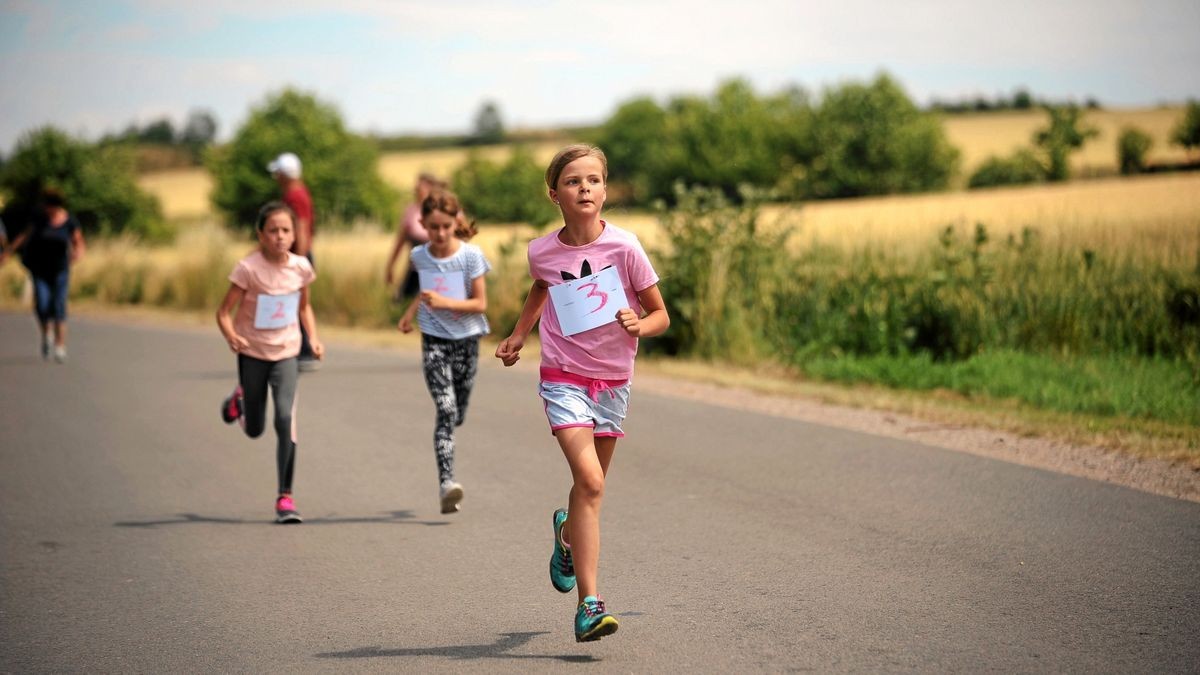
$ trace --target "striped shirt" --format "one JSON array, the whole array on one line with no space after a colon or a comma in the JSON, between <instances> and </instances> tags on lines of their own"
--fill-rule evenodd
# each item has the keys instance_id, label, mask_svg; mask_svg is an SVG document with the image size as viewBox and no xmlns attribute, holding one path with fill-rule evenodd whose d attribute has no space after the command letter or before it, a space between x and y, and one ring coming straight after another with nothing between
<instances>
[{"instance_id":1,"label":"striped shirt","mask_svg":"<svg viewBox=\"0 0 1200 675\"><path fill-rule=\"evenodd\" d=\"M448 258L435 258L428 252L428 245L421 245L414 248L411 254L411 264L419 273L423 271L440 272L460 272L465 288L465 294L468 299L472 297L472 281L490 271L491 266L479 247L463 241L457 252ZM422 334L453 340L477 337L491 333L485 314L456 312L451 310L434 310L421 303L417 313L417 322Z\"/></svg>"}]
</instances>

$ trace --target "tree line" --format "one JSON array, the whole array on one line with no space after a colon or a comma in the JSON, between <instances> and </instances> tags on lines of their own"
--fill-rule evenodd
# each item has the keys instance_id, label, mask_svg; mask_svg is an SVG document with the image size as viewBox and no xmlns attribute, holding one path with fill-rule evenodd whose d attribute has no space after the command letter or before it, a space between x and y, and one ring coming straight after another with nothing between
<instances>
[{"instance_id":1,"label":"tree line","mask_svg":"<svg viewBox=\"0 0 1200 675\"><path fill-rule=\"evenodd\" d=\"M758 199L790 201L945 190L960 168L960 152L950 144L938 113L919 108L893 78L882 73L868 82L844 82L814 95L799 86L761 96L743 78L722 82L710 96L676 96L661 103L647 96L626 100L597 128L572 130L574 138L599 144L609 156L611 202L635 206L675 203L679 186L714 188L736 203L750 190ZM125 232L158 240L172 234L156 201L137 188L138 148L150 143L189 147L214 176L213 204L231 226L250 223L259 205L278 191L264 166L281 151L298 152L321 220L332 227L360 220L393 222L401 196L378 176L379 140L349 132L337 107L308 93L285 88L255 107L228 143L214 145L217 121L208 111L194 110L180 129L164 118L90 143L49 126L25 134L0 170L5 220L15 226L30 214L44 187L62 189L87 228L104 233ZM501 164L472 153L451 180L476 217L493 222L525 221L540 226L554 219L553 208L535 197L544 193L543 168L528 151L517 151ZM1047 122L1025 150L985 161L967 181L973 187L1068 179L1070 155L1097 132L1084 123L1080 107L1046 106ZM495 102L484 102L464 145L480 145L510 138ZM1122 172L1143 171L1151 140L1143 131L1125 129L1117 142ZM1200 102L1190 101L1171 139L1189 150L1200 146Z\"/></svg>"}]
</instances>

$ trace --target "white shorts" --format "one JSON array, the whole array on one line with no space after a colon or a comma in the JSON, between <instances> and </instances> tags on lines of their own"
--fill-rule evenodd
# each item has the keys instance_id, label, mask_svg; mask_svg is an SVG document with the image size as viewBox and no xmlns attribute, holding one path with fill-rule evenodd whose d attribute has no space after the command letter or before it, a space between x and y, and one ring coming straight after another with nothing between
<instances>
[{"instance_id":1,"label":"white shorts","mask_svg":"<svg viewBox=\"0 0 1200 675\"><path fill-rule=\"evenodd\" d=\"M581 427L594 428L594 437L625 437L621 425L626 415L630 391L630 383L600 390L591 398L587 387L565 383L543 381L538 386L552 433L564 428Z\"/></svg>"}]
</instances>

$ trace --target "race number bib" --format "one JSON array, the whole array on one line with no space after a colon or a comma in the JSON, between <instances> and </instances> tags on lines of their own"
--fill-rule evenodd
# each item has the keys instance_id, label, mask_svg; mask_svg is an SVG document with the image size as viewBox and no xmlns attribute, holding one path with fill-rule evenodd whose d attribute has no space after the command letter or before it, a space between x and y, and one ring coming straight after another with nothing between
<instances>
[{"instance_id":1,"label":"race number bib","mask_svg":"<svg viewBox=\"0 0 1200 675\"><path fill-rule=\"evenodd\" d=\"M549 287L549 293L564 336L574 335L616 321L616 312L627 304L620 277L615 268L609 267L597 273L582 279L569 281Z\"/></svg>"},{"instance_id":2,"label":"race number bib","mask_svg":"<svg viewBox=\"0 0 1200 675\"><path fill-rule=\"evenodd\" d=\"M466 280L465 273L460 270L445 272L433 270L420 270L418 274L421 291L433 291L448 298L459 300L466 300Z\"/></svg>"},{"instance_id":3,"label":"race number bib","mask_svg":"<svg viewBox=\"0 0 1200 675\"><path fill-rule=\"evenodd\" d=\"M284 328L298 321L298 311L300 292L295 292L290 294L280 295L259 294L258 299L254 325L255 329L275 329Z\"/></svg>"}]
</instances>

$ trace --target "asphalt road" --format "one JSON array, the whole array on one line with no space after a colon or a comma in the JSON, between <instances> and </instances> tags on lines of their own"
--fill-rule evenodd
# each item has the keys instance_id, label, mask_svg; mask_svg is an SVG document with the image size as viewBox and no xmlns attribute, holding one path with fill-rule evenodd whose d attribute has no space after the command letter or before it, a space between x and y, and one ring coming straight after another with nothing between
<instances>
[{"instance_id":1,"label":"asphalt road","mask_svg":"<svg viewBox=\"0 0 1200 675\"><path fill-rule=\"evenodd\" d=\"M251 441L218 420L218 403L234 384L234 362L215 329L169 328L74 319L69 364L43 363L29 316L0 313L0 672L548 671L566 668L606 672L951 671L1196 672L1200 667L1200 505L912 443L652 395L635 391L625 440L619 444L605 500L600 588L621 629L598 643L575 644L571 630L574 595L558 595L547 582L551 511L565 502L569 475L536 399L534 362L505 370L485 357L467 422L458 435L458 471L467 493L461 514L439 515L431 436L433 415L416 353L332 345L323 371L301 377L296 497L305 525L273 525L274 445L270 436Z\"/></svg>"}]
</instances>

